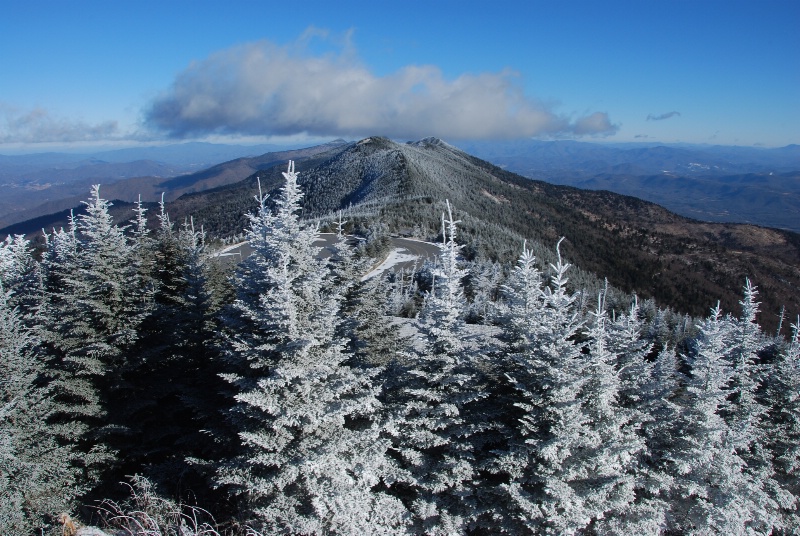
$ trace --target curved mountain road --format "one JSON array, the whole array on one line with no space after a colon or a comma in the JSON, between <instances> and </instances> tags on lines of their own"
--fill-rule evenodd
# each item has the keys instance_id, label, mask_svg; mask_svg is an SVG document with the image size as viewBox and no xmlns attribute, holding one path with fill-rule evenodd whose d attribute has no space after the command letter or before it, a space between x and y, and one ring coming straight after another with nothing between
<instances>
[{"instance_id":1,"label":"curved mountain road","mask_svg":"<svg viewBox=\"0 0 800 536\"><path fill-rule=\"evenodd\" d=\"M368 273L362 277L362 281L383 273L390 270L400 270L414 267L419 265L426 259L438 257L440 251L439 247L434 244L417 240L393 237L390 239L391 245L391 250L385 259Z\"/></svg>"},{"instance_id":2,"label":"curved mountain road","mask_svg":"<svg viewBox=\"0 0 800 536\"><path fill-rule=\"evenodd\" d=\"M441 251L438 245L433 243L418 240L403 238L395 238L391 238L392 247L403 248L407 250L410 254L420 258L433 258L438 256Z\"/></svg>"},{"instance_id":3,"label":"curved mountain road","mask_svg":"<svg viewBox=\"0 0 800 536\"><path fill-rule=\"evenodd\" d=\"M383 261L369 273L364 276L365 279L391 269L393 270L411 268L425 260L437 257L440 252L438 245L432 243L406 238L390 237L391 251ZM222 258L236 264L251 254L252 249L247 241L229 246L214 254L217 258ZM332 233L321 233L315 243L323 248L320 253L320 258L328 258L332 253L330 247L336 242L336 235Z\"/></svg>"}]
</instances>

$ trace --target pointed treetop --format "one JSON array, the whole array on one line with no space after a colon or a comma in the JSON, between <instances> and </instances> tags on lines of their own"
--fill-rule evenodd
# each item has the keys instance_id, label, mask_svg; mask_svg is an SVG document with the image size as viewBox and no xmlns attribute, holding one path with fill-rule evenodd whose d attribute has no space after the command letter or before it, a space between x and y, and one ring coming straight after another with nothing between
<instances>
[{"instance_id":1,"label":"pointed treetop","mask_svg":"<svg viewBox=\"0 0 800 536\"><path fill-rule=\"evenodd\" d=\"M602 332L605 330L607 317L606 304L606 297L607 287L598 293L597 306L596 310L589 313L593 318L596 328Z\"/></svg>"},{"instance_id":2,"label":"pointed treetop","mask_svg":"<svg viewBox=\"0 0 800 536\"><path fill-rule=\"evenodd\" d=\"M141 238L146 237L150 232L147 226L147 218L146 214L147 210L144 206L142 201L141 194L140 194L133 210L137 216L132 221L135 227L135 235Z\"/></svg>"},{"instance_id":3,"label":"pointed treetop","mask_svg":"<svg viewBox=\"0 0 800 536\"><path fill-rule=\"evenodd\" d=\"M527 268L533 266L535 263L536 259L535 255L532 250L527 248L527 240L524 240L523 245L523 249L521 254L518 260L518 265L523 268Z\"/></svg>"},{"instance_id":4,"label":"pointed treetop","mask_svg":"<svg viewBox=\"0 0 800 536\"><path fill-rule=\"evenodd\" d=\"M744 289L744 298L739 302L742 307L742 321L745 322L755 323L755 318L759 310L760 302L756 301L758 293L757 287L752 284L749 278L746 278Z\"/></svg>"},{"instance_id":5,"label":"pointed treetop","mask_svg":"<svg viewBox=\"0 0 800 536\"><path fill-rule=\"evenodd\" d=\"M453 220L451 205L450 206L449 200L446 200L446 204L448 216L448 218L445 222L444 217L444 213L442 216L443 220L443 224L447 222L447 227L449 234L449 238L451 242L455 242L457 224L461 223L461 220Z\"/></svg>"},{"instance_id":6,"label":"pointed treetop","mask_svg":"<svg viewBox=\"0 0 800 536\"><path fill-rule=\"evenodd\" d=\"M282 173L285 179L285 183L281 191L281 194L276 201L276 205L278 206L279 220L295 219L294 213L301 209L300 202L304 195L297 182L298 173L295 172L295 163L291 159L288 164L288 171Z\"/></svg>"},{"instance_id":7,"label":"pointed treetop","mask_svg":"<svg viewBox=\"0 0 800 536\"><path fill-rule=\"evenodd\" d=\"M800 355L800 315L798 315L796 323L791 324L792 334L792 338L790 344L790 355Z\"/></svg>"},{"instance_id":8,"label":"pointed treetop","mask_svg":"<svg viewBox=\"0 0 800 536\"><path fill-rule=\"evenodd\" d=\"M295 162L291 159L288 164L288 170L287 172L283 172L284 177L288 180L291 174L295 179L297 175L295 171Z\"/></svg>"},{"instance_id":9,"label":"pointed treetop","mask_svg":"<svg viewBox=\"0 0 800 536\"><path fill-rule=\"evenodd\" d=\"M565 275L567 271L571 266L569 263L564 263L560 251L560 245L564 238L563 236L557 243L556 248L557 260L555 265L551 263L550 266L554 273L551 277L551 287L550 292L554 295L559 297L557 301L562 301L566 294L566 286L568 279Z\"/></svg>"},{"instance_id":10,"label":"pointed treetop","mask_svg":"<svg viewBox=\"0 0 800 536\"><path fill-rule=\"evenodd\" d=\"M159 221L159 225L161 232L167 234L171 233L172 227L172 223L166 210L164 195L164 192L162 192L161 199L159 203L160 212L158 217Z\"/></svg>"}]
</instances>

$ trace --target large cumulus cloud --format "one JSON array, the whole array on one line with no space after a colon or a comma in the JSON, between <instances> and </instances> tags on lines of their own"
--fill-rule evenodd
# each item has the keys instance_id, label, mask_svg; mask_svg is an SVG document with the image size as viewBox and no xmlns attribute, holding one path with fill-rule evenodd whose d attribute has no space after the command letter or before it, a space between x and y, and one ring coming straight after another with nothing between
<instances>
[{"instance_id":1,"label":"large cumulus cloud","mask_svg":"<svg viewBox=\"0 0 800 536\"><path fill-rule=\"evenodd\" d=\"M228 135L289 135L302 133L318 136L351 136L377 134L400 138L415 138L432 135L450 139L510 138L540 135L607 135L617 131L606 114L598 112L574 119L556 113L549 107L525 96L517 78L512 71L461 75L454 79L446 79L440 69L434 66L408 66L386 76L377 76L360 63L351 49L342 52L312 55L297 47L282 47L263 41L223 50L192 64L176 77L171 87L155 99L145 112L146 124L175 138L195 137L213 134Z\"/></svg>"}]
</instances>

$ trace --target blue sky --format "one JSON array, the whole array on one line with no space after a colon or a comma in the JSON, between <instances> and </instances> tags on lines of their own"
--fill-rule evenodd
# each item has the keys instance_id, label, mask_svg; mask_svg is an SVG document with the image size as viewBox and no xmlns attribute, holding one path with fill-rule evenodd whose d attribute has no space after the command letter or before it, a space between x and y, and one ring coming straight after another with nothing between
<instances>
[{"instance_id":1,"label":"blue sky","mask_svg":"<svg viewBox=\"0 0 800 536\"><path fill-rule=\"evenodd\" d=\"M572 1L352 1L297 2L172 0L124 2L4 0L0 20L0 151L190 140L259 141L353 139L374 134L413 140L432 134L447 140L514 138L568 139L781 146L800 141L800 2L795 0L723 1L698 0Z\"/></svg>"}]
</instances>

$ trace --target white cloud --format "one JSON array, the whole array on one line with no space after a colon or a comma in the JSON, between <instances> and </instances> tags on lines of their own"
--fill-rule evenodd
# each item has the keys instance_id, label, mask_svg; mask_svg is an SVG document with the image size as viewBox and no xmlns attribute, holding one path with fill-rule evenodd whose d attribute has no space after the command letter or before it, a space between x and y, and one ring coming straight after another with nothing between
<instances>
[{"instance_id":1,"label":"white cloud","mask_svg":"<svg viewBox=\"0 0 800 536\"><path fill-rule=\"evenodd\" d=\"M118 134L118 125L116 121L107 121L95 124L91 124L81 121L62 118L53 116L50 112L42 108L24 111L7 105L0 105L0 143L44 143L48 142L67 143L106 140L113 138Z\"/></svg>"},{"instance_id":2,"label":"white cloud","mask_svg":"<svg viewBox=\"0 0 800 536\"><path fill-rule=\"evenodd\" d=\"M579 136L588 135L607 135L615 132L618 128L611 123L607 114L602 112L595 112L587 116L583 117L576 120L572 129L575 134Z\"/></svg>"},{"instance_id":3,"label":"white cloud","mask_svg":"<svg viewBox=\"0 0 800 536\"><path fill-rule=\"evenodd\" d=\"M264 40L224 50L192 64L176 77L171 87L153 101L145 112L147 125L177 138L213 135L261 135L282 136L302 133L313 136L354 136L375 134L398 138L418 138L432 135L450 139L511 138L540 135L582 135L609 134L617 131L606 114L597 112L573 121L525 95L516 75L508 70L495 73L464 74L454 79L446 79L438 67L411 65L385 76L376 76L359 61L349 40L337 53L308 54L308 35L304 35L295 45L280 47ZM310 37L325 35L316 29Z\"/></svg>"}]
</instances>

